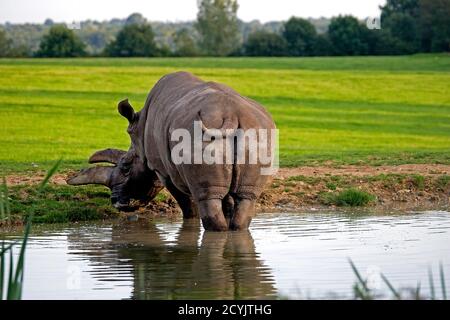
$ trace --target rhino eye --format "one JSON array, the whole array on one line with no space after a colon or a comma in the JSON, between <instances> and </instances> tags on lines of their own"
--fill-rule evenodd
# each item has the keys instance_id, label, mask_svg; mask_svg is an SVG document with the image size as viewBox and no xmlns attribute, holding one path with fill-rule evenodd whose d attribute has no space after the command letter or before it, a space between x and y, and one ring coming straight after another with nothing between
<instances>
[{"instance_id":1,"label":"rhino eye","mask_svg":"<svg viewBox=\"0 0 450 320\"><path fill-rule=\"evenodd\" d=\"M129 172L131 168L131 164L125 163L121 165L120 169L123 173L127 173Z\"/></svg>"}]
</instances>

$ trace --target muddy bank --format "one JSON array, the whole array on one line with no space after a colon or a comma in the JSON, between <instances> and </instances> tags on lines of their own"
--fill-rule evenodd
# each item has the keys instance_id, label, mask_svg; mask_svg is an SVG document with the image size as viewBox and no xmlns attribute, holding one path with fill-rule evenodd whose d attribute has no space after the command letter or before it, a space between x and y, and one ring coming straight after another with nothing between
<instances>
[{"instance_id":1,"label":"muddy bank","mask_svg":"<svg viewBox=\"0 0 450 320\"><path fill-rule=\"evenodd\" d=\"M379 167L361 166L281 168L258 201L257 208L259 212L332 210L339 209L343 206L361 206L369 210L383 211L446 210L450 209L450 165L430 164L418 165L380 166ZM176 217L180 215L180 210L175 201L165 189L155 200L144 208L139 209L138 214L143 215ZM43 179L44 173L33 176L15 175L6 177L9 186L33 185L39 183ZM51 185L62 187L66 185L65 180L68 173L58 174L51 179ZM350 189L353 193L350 203L339 201L340 196ZM365 201L359 202L352 202L354 197L366 197ZM137 213L124 215L131 219ZM77 188L73 187L73 192L75 195ZM102 207L110 207L105 203ZM106 211L110 214L112 209Z\"/></svg>"}]
</instances>

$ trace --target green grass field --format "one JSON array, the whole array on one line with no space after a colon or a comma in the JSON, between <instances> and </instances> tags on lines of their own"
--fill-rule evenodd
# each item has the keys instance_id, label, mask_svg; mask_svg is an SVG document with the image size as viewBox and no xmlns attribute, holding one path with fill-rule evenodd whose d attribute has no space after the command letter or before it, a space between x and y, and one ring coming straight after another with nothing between
<instances>
[{"instance_id":1,"label":"green grass field","mask_svg":"<svg viewBox=\"0 0 450 320\"><path fill-rule=\"evenodd\" d=\"M137 110L143 105L148 92L157 80L166 73L181 70L190 71L204 79L222 82L263 104L272 114L280 131L280 157L282 166L313 165L331 161L336 164L363 163L367 164L430 163L450 163L450 55L418 55L409 57L275 58L220 58L103 59L0 59L0 174L48 168L57 158L64 157L64 168L81 167L93 151L108 147L128 148L129 140L126 131L126 120L118 115L116 105L119 100L128 97Z\"/></svg>"}]
</instances>

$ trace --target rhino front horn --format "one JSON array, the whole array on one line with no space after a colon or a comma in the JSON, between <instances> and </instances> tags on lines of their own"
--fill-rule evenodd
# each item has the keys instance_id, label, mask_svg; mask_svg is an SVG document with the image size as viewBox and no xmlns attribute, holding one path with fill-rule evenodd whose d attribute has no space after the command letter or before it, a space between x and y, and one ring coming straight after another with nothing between
<instances>
[{"instance_id":1,"label":"rhino front horn","mask_svg":"<svg viewBox=\"0 0 450 320\"><path fill-rule=\"evenodd\" d=\"M101 166L97 166L99 167L94 167L82 170L73 176L68 179L67 182L70 185L79 185L96 184L100 184L109 187L109 183L110 177L113 171L113 167Z\"/></svg>"},{"instance_id":2,"label":"rhino front horn","mask_svg":"<svg viewBox=\"0 0 450 320\"><path fill-rule=\"evenodd\" d=\"M101 150L94 153L89 159L89 163L99 163L104 162L113 164L117 164L120 160L126 153L126 151L115 149L114 149L108 148L110 149Z\"/></svg>"}]
</instances>

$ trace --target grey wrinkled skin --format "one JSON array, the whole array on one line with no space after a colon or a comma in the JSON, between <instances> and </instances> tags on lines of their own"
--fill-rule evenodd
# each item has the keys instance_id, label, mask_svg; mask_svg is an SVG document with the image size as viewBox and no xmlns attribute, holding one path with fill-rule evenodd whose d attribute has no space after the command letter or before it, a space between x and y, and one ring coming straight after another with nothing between
<instances>
[{"instance_id":1,"label":"grey wrinkled skin","mask_svg":"<svg viewBox=\"0 0 450 320\"><path fill-rule=\"evenodd\" d=\"M130 199L139 199L145 202L151 200L161 189L160 181L176 199L182 209L184 218L193 218L199 215L206 230L222 231L247 229L255 212L255 203L271 176L261 175L262 164L174 164L171 158L171 150L179 141L171 141L171 134L175 129L186 128L194 138L194 121L201 121L207 129L221 129L224 133L226 129L275 129L275 125L271 117L262 106L250 99L242 96L232 89L224 85L212 82L206 82L185 71L166 75L158 81L149 94L145 104L141 111L135 112L127 100L121 101L118 107L119 113L129 120L128 132L131 138L131 146L128 152L115 152L116 163L105 160L111 153L104 157L97 157L96 162L104 161L115 164L100 179L89 172L81 173L68 181L69 184L103 183L112 189L112 202L118 209L127 210ZM98 167L87 170L99 170Z\"/></svg>"}]
</instances>

